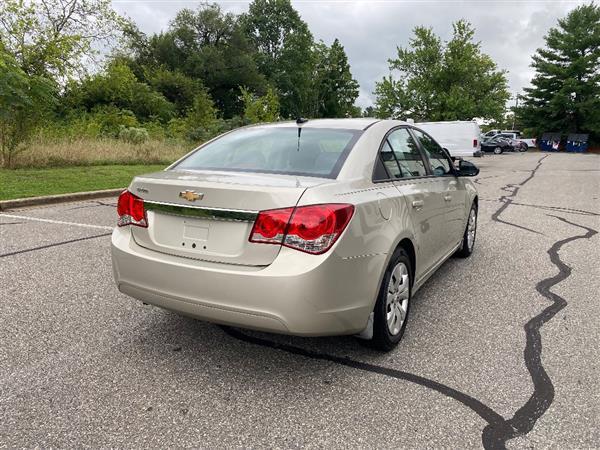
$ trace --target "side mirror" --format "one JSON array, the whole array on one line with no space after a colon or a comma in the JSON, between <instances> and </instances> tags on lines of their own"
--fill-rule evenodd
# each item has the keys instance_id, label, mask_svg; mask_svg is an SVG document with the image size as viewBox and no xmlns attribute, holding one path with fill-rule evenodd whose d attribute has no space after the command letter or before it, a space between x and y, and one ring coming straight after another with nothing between
<instances>
[{"instance_id":1,"label":"side mirror","mask_svg":"<svg viewBox=\"0 0 600 450\"><path fill-rule=\"evenodd\" d=\"M457 175L461 177L473 177L478 175L480 171L477 166L469 161L464 160L460 160L459 165L457 172Z\"/></svg>"}]
</instances>

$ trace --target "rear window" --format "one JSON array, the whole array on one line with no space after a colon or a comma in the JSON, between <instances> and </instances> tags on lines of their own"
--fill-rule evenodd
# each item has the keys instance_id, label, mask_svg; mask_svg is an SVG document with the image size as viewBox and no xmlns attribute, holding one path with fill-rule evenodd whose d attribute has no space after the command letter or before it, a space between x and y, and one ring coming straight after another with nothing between
<instances>
[{"instance_id":1,"label":"rear window","mask_svg":"<svg viewBox=\"0 0 600 450\"><path fill-rule=\"evenodd\" d=\"M241 129L225 135L197 150L174 167L176 169L256 172L325 177L336 178L349 152L362 132L357 130L303 128L299 136L297 127L265 127Z\"/></svg>"}]
</instances>

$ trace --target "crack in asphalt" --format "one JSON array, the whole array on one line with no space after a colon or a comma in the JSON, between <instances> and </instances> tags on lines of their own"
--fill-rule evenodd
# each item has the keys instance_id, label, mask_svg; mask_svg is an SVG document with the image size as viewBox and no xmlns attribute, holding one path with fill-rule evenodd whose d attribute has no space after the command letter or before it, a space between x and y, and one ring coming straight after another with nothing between
<instances>
[{"instance_id":1,"label":"crack in asphalt","mask_svg":"<svg viewBox=\"0 0 600 450\"><path fill-rule=\"evenodd\" d=\"M225 326L220 327L230 336L247 343L283 351L288 353L313 359L327 361L356 369L379 374L417 384L436 391L461 403L473 411L495 429L502 429L505 423L505 419L491 408L475 398L453 388L433 380L411 373L348 358L315 351L292 345L273 341L249 335L237 329Z\"/></svg>"},{"instance_id":2,"label":"crack in asphalt","mask_svg":"<svg viewBox=\"0 0 600 450\"><path fill-rule=\"evenodd\" d=\"M600 213L592 211L577 209L561 206L544 205L524 203L513 201L512 200L511 205L518 206L535 208L548 210L558 212L562 212L570 214L589 216L600 216ZM488 199L480 197L479 201L498 203L502 201L498 199Z\"/></svg>"},{"instance_id":3,"label":"crack in asphalt","mask_svg":"<svg viewBox=\"0 0 600 450\"><path fill-rule=\"evenodd\" d=\"M570 276L572 269L560 259L559 252L564 245L579 239L589 239L598 232L593 229L558 216L548 215L569 224L587 230L585 234L572 236L555 242L547 252L551 261L559 270L558 274L540 281L536 286L536 290L543 296L553 303L527 322L524 327L526 335L526 345L523 353L526 366L530 374L534 387L534 391L528 401L509 419L498 429L492 424L488 424L484 429L482 435L482 441L485 447L490 449L505 448L506 441L518 436L524 435L530 432L539 418L547 411L554 399L554 386L543 365L541 358L542 350L541 327L551 319L568 304L564 298L552 292L551 288L560 283Z\"/></svg>"},{"instance_id":4,"label":"crack in asphalt","mask_svg":"<svg viewBox=\"0 0 600 450\"><path fill-rule=\"evenodd\" d=\"M92 203L90 204L89 204L78 206L73 207L65 209L65 211L68 211L80 209L93 208L101 206L109 207L114 208L118 205L114 204L110 204L100 201L90 201L86 203Z\"/></svg>"},{"instance_id":5,"label":"crack in asphalt","mask_svg":"<svg viewBox=\"0 0 600 450\"><path fill-rule=\"evenodd\" d=\"M85 237L60 242L27 249L1 254L0 253L0 258L31 252L45 249L72 243L93 239L97 238L111 235L113 233L106 233L102 234Z\"/></svg>"},{"instance_id":6,"label":"crack in asphalt","mask_svg":"<svg viewBox=\"0 0 600 450\"><path fill-rule=\"evenodd\" d=\"M558 206L541 205L521 203L512 201L511 204L517 206L530 207L548 210L568 213L573 214L591 216L600 216L600 213L590 211L571 208Z\"/></svg>"},{"instance_id":7,"label":"crack in asphalt","mask_svg":"<svg viewBox=\"0 0 600 450\"><path fill-rule=\"evenodd\" d=\"M501 219L500 216L512 203L514 198L517 194L521 187L528 183L536 175L537 171L541 166L544 159L550 155L544 155L538 162L534 169L530 171L530 175L520 183L510 183L500 188L502 190L508 193L508 195L500 196L499 201L503 203L492 215L491 218L494 221L518 228L530 232L541 235L545 235L538 231Z\"/></svg>"},{"instance_id":8,"label":"crack in asphalt","mask_svg":"<svg viewBox=\"0 0 600 450\"><path fill-rule=\"evenodd\" d=\"M559 270L558 274L540 281L536 285L536 290L553 303L525 324L526 344L523 354L525 366L530 374L534 388L532 395L526 403L514 413L513 417L507 420L490 407L474 397L438 382L412 373L342 357L314 351L283 343L248 335L239 330L225 326L221 327L229 336L248 343L318 360L327 361L356 369L379 374L414 383L433 390L457 401L470 409L488 423L482 431L482 443L485 449L505 449L507 441L530 432L540 417L548 410L554 399L554 386L543 365L541 358L542 350L541 327L567 306L567 300L552 292L551 288L560 283L570 276L572 270L560 259L559 252L564 245L579 239L589 239L598 232L594 229L570 221L562 217L546 214L566 223L587 230L585 234L572 236L555 242L547 252L551 261ZM526 179L517 184L507 185L503 188L513 188L509 195L504 197L501 205L491 217L498 222L540 234L536 231L499 219L498 216L512 204L517 205L512 200L520 188L533 178L545 158L550 155L546 155L538 161L537 165ZM592 212L558 207L546 207L563 212L587 215L599 215ZM522 206L544 207L537 205L526 205Z\"/></svg>"}]
</instances>

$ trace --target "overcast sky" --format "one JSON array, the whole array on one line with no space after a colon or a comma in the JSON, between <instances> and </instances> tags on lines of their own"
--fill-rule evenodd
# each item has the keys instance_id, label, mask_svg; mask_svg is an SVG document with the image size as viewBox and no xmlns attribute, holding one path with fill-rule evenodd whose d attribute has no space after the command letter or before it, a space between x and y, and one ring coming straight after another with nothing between
<instances>
[{"instance_id":1,"label":"overcast sky","mask_svg":"<svg viewBox=\"0 0 600 450\"><path fill-rule=\"evenodd\" d=\"M387 60L396 56L396 46L406 46L415 26L422 25L431 27L444 39L450 38L452 30L451 23L462 18L471 22L476 29L476 39L482 43L482 49L494 59L500 68L508 70L509 87L513 95L522 91L523 87L528 85L533 73L529 66L532 54L545 43L543 38L549 28L556 25L556 20L584 1L524 1L500 0L492 1L480 0L447 1L413 0L339 1L297 0L291 2L309 26L316 40L322 39L329 45L336 37L340 40L348 55L353 75L360 84L360 95L357 101L359 106L366 107L373 103L375 82L388 74ZM152 33L166 29L170 21L181 8L195 8L202 1L134 0L113 0L114 9L134 20L143 32ZM247 10L249 2L231 1L217 1L225 10L239 13Z\"/></svg>"}]
</instances>

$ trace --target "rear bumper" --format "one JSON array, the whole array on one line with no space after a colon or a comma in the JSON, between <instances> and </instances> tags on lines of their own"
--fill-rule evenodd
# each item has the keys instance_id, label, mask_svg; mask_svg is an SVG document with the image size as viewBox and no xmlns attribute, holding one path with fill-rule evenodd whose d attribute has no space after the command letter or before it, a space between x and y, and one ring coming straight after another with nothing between
<instances>
[{"instance_id":1,"label":"rear bumper","mask_svg":"<svg viewBox=\"0 0 600 450\"><path fill-rule=\"evenodd\" d=\"M120 291L144 302L193 317L212 322L278 333L311 336L353 334L363 330L373 308L386 258L384 254L342 258L333 251L323 255L309 255L284 247L271 265L264 267L249 267L205 262L160 253L140 247L132 237L128 227L114 229L112 240L112 258L115 281Z\"/></svg>"}]
</instances>

